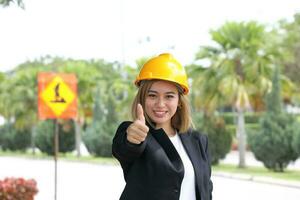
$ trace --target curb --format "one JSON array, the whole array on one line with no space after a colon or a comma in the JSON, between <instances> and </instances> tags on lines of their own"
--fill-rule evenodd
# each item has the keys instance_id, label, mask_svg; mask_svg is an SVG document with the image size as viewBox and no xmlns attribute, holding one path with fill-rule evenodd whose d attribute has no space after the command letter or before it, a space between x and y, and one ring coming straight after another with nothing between
<instances>
[{"instance_id":1,"label":"curb","mask_svg":"<svg viewBox=\"0 0 300 200\"><path fill-rule=\"evenodd\" d=\"M247 181L251 181L261 183L276 185L281 186L293 188L300 189L300 181L289 181L278 179L267 177L259 176L255 176L251 175L234 173L222 172L212 172L212 176L227 178L241 180Z\"/></svg>"}]
</instances>

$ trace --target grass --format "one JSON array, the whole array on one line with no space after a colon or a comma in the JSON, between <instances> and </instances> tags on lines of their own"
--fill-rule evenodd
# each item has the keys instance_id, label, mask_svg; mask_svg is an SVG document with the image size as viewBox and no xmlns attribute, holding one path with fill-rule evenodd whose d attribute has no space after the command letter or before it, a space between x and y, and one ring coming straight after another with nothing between
<instances>
[{"instance_id":1,"label":"grass","mask_svg":"<svg viewBox=\"0 0 300 200\"><path fill-rule=\"evenodd\" d=\"M99 157L89 156L84 156L78 157L75 155L71 153L65 153L67 154L59 153L58 157L56 158L59 160L69 161L78 162L95 163L98 164L117 164L118 162L116 159L112 158ZM17 157L33 159L38 159L53 160L54 158L54 156L48 155L44 153L38 152L37 152L34 154L31 152L8 151L0 151L0 156L6 156Z\"/></svg>"},{"instance_id":2,"label":"grass","mask_svg":"<svg viewBox=\"0 0 300 200\"><path fill-rule=\"evenodd\" d=\"M242 174L254 176L268 177L290 181L300 181L300 170L285 170L283 173L279 172L274 172L267 169L263 167L253 167L239 168L235 165L227 164L220 164L216 166L212 166L212 172L223 172L235 174ZM114 158L108 158L89 156L85 156L77 157L76 155L69 153L65 154L59 154L57 159L60 160L75 162L81 162L99 164L117 165L118 161ZM34 159L45 159L52 160L55 158L52 156L50 156L43 153L37 152L33 155L31 151L27 152L22 152L0 151L0 156L5 156L18 157Z\"/></svg>"},{"instance_id":3,"label":"grass","mask_svg":"<svg viewBox=\"0 0 300 200\"><path fill-rule=\"evenodd\" d=\"M287 169L283 172L275 172L263 167L253 167L239 168L235 165L225 164L220 164L217 166L213 166L212 169L213 171L218 172L224 172L236 174L242 174L254 176L268 177L273 178L280 179L288 181L300 181L300 170L289 170Z\"/></svg>"}]
</instances>

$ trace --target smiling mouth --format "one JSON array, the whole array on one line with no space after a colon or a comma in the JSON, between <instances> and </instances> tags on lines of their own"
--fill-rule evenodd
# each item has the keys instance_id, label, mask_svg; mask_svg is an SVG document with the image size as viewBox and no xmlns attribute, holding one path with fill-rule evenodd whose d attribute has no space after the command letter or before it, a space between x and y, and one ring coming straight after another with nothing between
<instances>
[{"instance_id":1,"label":"smiling mouth","mask_svg":"<svg viewBox=\"0 0 300 200\"><path fill-rule=\"evenodd\" d=\"M167 112L168 111L153 111L154 115L157 117L164 117Z\"/></svg>"}]
</instances>

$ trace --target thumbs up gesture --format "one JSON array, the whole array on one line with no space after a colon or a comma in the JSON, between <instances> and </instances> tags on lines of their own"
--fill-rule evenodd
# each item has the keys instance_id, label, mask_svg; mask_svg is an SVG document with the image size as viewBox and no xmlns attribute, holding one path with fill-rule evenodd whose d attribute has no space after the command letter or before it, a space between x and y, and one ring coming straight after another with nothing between
<instances>
[{"instance_id":1,"label":"thumbs up gesture","mask_svg":"<svg viewBox=\"0 0 300 200\"><path fill-rule=\"evenodd\" d=\"M137 119L128 127L126 131L127 133L127 140L132 143L135 144L139 144L144 141L146 137L149 130L149 127L145 124L145 120L143 108L142 108L141 104L138 104L137 107Z\"/></svg>"}]
</instances>

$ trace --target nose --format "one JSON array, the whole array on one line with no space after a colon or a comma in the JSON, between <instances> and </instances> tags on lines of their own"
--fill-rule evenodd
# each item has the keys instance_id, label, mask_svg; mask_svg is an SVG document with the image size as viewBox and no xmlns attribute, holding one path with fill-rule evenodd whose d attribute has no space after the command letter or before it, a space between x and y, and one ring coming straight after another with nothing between
<instances>
[{"instance_id":1,"label":"nose","mask_svg":"<svg viewBox=\"0 0 300 200\"><path fill-rule=\"evenodd\" d=\"M164 107L165 103L164 98L163 97L159 97L158 99L157 97L156 105L159 107Z\"/></svg>"}]
</instances>

